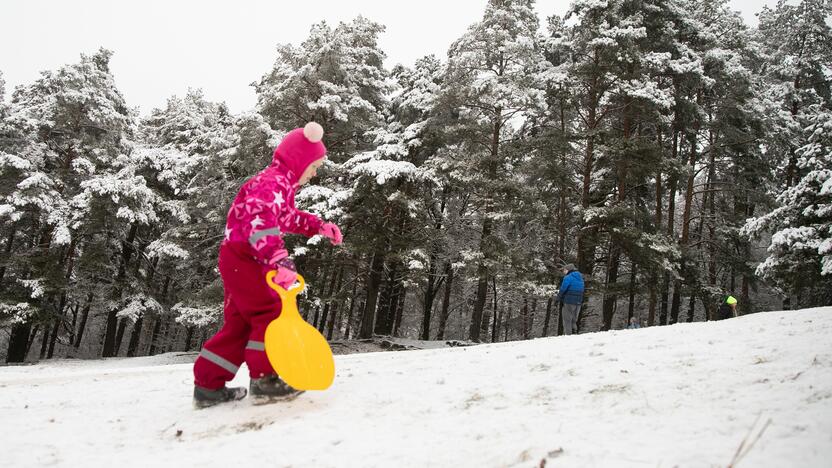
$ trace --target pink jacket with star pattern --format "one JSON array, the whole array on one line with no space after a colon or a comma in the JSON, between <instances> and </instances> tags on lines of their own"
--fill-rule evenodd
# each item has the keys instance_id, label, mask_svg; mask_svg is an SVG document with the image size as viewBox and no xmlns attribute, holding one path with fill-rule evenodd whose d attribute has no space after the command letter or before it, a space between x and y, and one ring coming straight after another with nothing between
<instances>
[{"instance_id":1,"label":"pink jacket with star pattern","mask_svg":"<svg viewBox=\"0 0 832 468\"><path fill-rule=\"evenodd\" d=\"M235 198L229 211L225 231L225 242L246 244L251 247L255 260L266 266L273 267L277 261L288 256L282 236L286 233L298 234L310 237L318 234L323 222L320 218L313 214L299 210L295 207L295 195L300 176L311 163L324 157L326 150L321 142L311 143L303 136L302 129L296 129L288 134L275 151L272 164L244 184Z\"/></svg>"}]
</instances>

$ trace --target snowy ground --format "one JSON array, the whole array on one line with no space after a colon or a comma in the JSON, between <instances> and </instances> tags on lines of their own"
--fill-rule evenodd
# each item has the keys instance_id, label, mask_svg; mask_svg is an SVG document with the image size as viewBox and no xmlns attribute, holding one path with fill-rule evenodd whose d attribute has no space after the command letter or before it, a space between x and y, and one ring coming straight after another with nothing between
<instances>
[{"instance_id":1,"label":"snowy ground","mask_svg":"<svg viewBox=\"0 0 832 468\"><path fill-rule=\"evenodd\" d=\"M253 407L248 401L199 411L191 409L191 366L179 356L91 361L61 361L29 366L0 368L0 436L3 466L278 466L491 467L514 466L592 467L709 467L730 465L743 439L748 444L770 422L738 467L829 467L832 459L832 307L799 311L763 313L722 322L698 323L472 347L336 356L337 378L331 390L305 395L290 403ZM244 374L234 383L248 385Z\"/></svg>"}]
</instances>

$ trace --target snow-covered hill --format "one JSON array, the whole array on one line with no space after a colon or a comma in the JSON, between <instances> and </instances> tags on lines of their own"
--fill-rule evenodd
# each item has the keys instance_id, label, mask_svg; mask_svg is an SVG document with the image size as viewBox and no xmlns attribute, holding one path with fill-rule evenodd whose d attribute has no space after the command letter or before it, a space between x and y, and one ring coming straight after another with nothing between
<instances>
[{"instance_id":1,"label":"snow-covered hill","mask_svg":"<svg viewBox=\"0 0 832 468\"><path fill-rule=\"evenodd\" d=\"M0 433L2 466L271 466L498 467L505 466L610 467L709 467L730 465L742 443L748 450L737 465L751 467L829 467L832 462L832 307L797 311L762 313L721 322L688 324L471 347L336 356L337 378L330 391L307 394L290 403L254 407L248 401L199 411L191 409L191 366L173 356L95 361L59 361L30 366L0 368ZM248 385L244 371L234 383Z\"/></svg>"}]
</instances>

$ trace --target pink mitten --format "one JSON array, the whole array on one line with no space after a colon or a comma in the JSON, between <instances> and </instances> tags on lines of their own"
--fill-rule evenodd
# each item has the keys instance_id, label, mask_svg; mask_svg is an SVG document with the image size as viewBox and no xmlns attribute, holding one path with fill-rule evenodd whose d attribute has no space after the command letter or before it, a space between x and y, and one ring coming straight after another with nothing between
<instances>
[{"instance_id":1,"label":"pink mitten","mask_svg":"<svg viewBox=\"0 0 832 468\"><path fill-rule=\"evenodd\" d=\"M295 282L297 277L297 272L287 268L282 267L278 267L277 272L275 276L273 281L277 284L283 288L288 290Z\"/></svg>"},{"instance_id":2,"label":"pink mitten","mask_svg":"<svg viewBox=\"0 0 832 468\"><path fill-rule=\"evenodd\" d=\"M288 256L288 252L284 250L276 252L273 268L277 270L277 274L275 276L273 281L284 289L288 289L295 283L297 276L296 268L293 261Z\"/></svg>"},{"instance_id":3,"label":"pink mitten","mask_svg":"<svg viewBox=\"0 0 832 468\"><path fill-rule=\"evenodd\" d=\"M342 243L342 235L340 230L335 224L331 223L324 223L321 227L319 231L320 234L330 239L332 245L338 245Z\"/></svg>"}]
</instances>

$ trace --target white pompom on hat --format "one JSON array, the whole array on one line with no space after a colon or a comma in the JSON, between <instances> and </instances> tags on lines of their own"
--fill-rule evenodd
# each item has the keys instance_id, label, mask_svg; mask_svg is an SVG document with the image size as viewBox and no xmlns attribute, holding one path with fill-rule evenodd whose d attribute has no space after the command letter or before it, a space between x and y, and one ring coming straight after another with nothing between
<instances>
[{"instance_id":1,"label":"white pompom on hat","mask_svg":"<svg viewBox=\"0 0 832 468\"><path fill-rule=\"evenodd\" d=\"M319 124L315 122L310 122L305 125L303 132L304 136L312 143L316 143L322 140L324 132L323 127Z\"/></svg>"}]
</instances>

